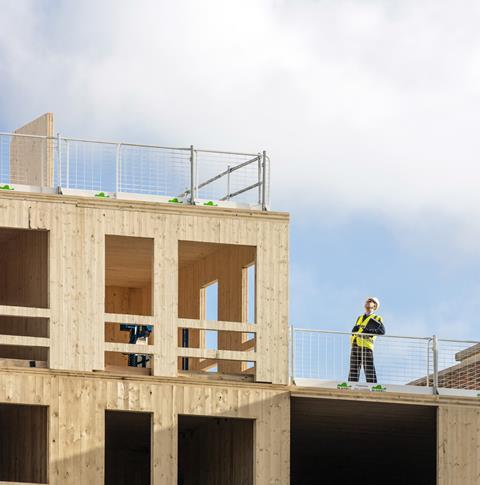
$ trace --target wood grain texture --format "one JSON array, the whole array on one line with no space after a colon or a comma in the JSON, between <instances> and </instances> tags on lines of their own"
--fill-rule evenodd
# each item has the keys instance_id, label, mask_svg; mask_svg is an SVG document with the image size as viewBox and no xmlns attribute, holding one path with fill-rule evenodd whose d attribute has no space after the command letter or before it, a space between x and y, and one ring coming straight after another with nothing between
<instances>
[{"instance_id":1,"label":"wood grain texture","mask_svg":"<svg viewBox=\"0 0 480 485\"><path fill-rule=\"evenodd\" d=\"M216 350L200 348L178 348L178 355L184 357L195 357L199 358L220 360L237 361L241 361L245 360L254 362L257 358L256 353L254 352L235 351L227 350Z\"/></svg>"},{"instance_id":2,"label":"wood grain texture","mask_svg":"<svg viewBox=\"0 0 480 485\"><path fill-rule=\"evenodd\" d=\"M54 141L51 139L46 139L22 137L13 137L10 148L10 163L11 183L38 186L53 187L54 165ZM15 133L27 135L34 135L50 137L54 137L54 124L53 113L46 113L23 126L15 130Z\"/></svg>"},{"instance_id":3,"label":"wood grain texture","mask_svg":"<svg viewBox=\"0 0 480 485\"><path fill-rule=\"evenodd\" d=\"M480 483L480 409L478 405L473 407L457 406L440 406L438 410L438 485L454 485L459 484L472 485Z\"/></svg>"},{"instance_id":4,"label":"wood grain texture","mask_svg":"<svg viewBox=\"0 0 480 485\"><path fill-rule=\"evenodd\" d=\"M104 485L104 468L105 410L143 412L152 413L152 484L157 485L171 485L177 482L178 415L207 416L223 418L239 418L255 420L254 455L254 473L256 485L289 482L289 391L224 383L215 385L207 382L184 383L166 382L152 378L141 379L127 378L122 380L104 375L64 375L50 371L10 372L0 370L0 401L19 404L39 404L48 406L49 440L48 448L49 462L48 484L53 485L85 484Z\"/></svg>"},{"instance_id":5,"label":"wood grain texture","mask_svg":"<svg viewBox=\"0 0 480 485\"><path fill-rule=\"evenodd\" d=\"M191 207L130 201L126 202L40 194L17 193L0 193L0 227L48 231L48 285L41 288L41 301L48 294L48 308L38 308L37 304L30 309L10 302L0 306L0 314L50 318L50 347L49 364L52 369L87 371L105 369L105 333L106 313L116 314L137 312L135 319L151 307L151 321L155 326L154 355L154 373L158 376L176 376L178 372L178 334L179 318L199 319L200 303L195 286L187 290L190 300L184 301L178 291L189 284L186 280L184 267L203 266L206 277L213 272L221 275L219 321L245 324L242 267L254 259L256 263L256 379L263 382L288 383L288 218L285 214L214 208ZM146 278L143 271L131 273L120 268L117 282L137 285L133 287L113 286L116 278L107 277L105 247L107 235L121 242L112 249L113 261L121 259L123 237L141 238L151 249L134 248L139 254L134 267L147 260L152 262L150 287L137 287ZM242 351L245 338L243 332L234 332L218 324L221 350ZM218 253L214 261L208 252L199 263L198 242L207 243ZM179 240L196 248L186 252L179 269ZM238 363L226 362L224 372L233 366L238 370ZM213 266L206 269L206 261Z\"/></svg>"}]
</instances>

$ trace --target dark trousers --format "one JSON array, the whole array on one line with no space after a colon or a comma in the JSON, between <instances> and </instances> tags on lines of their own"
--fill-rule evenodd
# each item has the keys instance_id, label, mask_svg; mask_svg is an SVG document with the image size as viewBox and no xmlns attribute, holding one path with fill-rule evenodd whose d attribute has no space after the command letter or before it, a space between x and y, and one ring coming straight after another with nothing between
<instances>
[{"instance_id":1,"label":"dark trousers","mask_svg":"<svg viewBox=\"0 0 480 485\"><path fill-rule=\"evenodd\" d=\"M363 347L359 347L355 341L351 348L350 363L350 370L348 380L352 382L358 382L362 365L363 365L367 383L377 383L377 378L374 363L373 350Z\"/></svg>"}]
</instances>

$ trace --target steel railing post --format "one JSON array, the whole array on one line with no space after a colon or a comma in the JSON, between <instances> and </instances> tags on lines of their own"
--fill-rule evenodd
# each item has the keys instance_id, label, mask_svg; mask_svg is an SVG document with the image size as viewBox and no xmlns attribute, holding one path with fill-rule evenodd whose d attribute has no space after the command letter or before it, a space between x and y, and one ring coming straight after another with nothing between
<instances>
[{"instance_id":1,"label":"steel railing post","mask_svg":"<svg viewBox=\"0 0 480 485\"><path fill-rule=\"evenodd\" d=\"M4 171L3 162L4 164L3 155L3 135L0 135L0 173L1 175L0 182L3 182ZM9 180L8 180L9 182L11 181Z\"/></svg>"},{"instance_id":2,"label":"steel railing post","mask_svg":"<svg viewBox=\"0 0 480 485\"><path fill-rule=\"evenodd\" d=\"M432 341L433 361L433 394L438 394L438 340L436 335L433 335Z\"/></svg>"},{"instance_id":3,"label":"steel railing post","mask_svg":"<svg viewBox=\"0 0 480 485\"><path fill-rule=\"evenodd\" d=\"M262 201L262 157L260 153L258 155L258 175L257 179L258 187L258 203L261 207Z\"/></svg>"},{"instance_id":4,"label":"steel railing post","mask_svg":"<svg viewBox=\"0 0 480 485\"><path fill-rule=\"evenodd\" d=\"M189 201L191 205L195 205L196 193L196 189L197 181L196 183L197 170L197 166L196 168L197 163L196 159L195 152L193 145L191 145L190 148L190 166L191 172L190 174L191 178L190 197L190 201Z\"/></svg>"},{"instance_id":5,"label":"steel railing post","mask_svg":"<svg viewBox=\"0 0 480 485\"><path fill-rule=\"evenodd\" d=\"M263 170L262 175L262 210L267 210L267 200L266 196L267 178L267 160L266 151L263 151L262 156L262 166Z\"/></svg>"},{"instance_id":6,"label":"steel railing post","mask_svg":"<svg viewBox=\"0 0 480 485\"><path fill-rule=\"evenodd\" d=\"M115 181L115 195L117 196L121 189L121 181L120 152L121 145L119 142L116 146L116 153L115 168L116 172Z\"/></svg>"},{"instance_id":7,"label":"steel railing post","mask_svg":"<svg viewBox=\"0 0 480 485\"><path fill-rule=\"evenodd\" d=\"M295 360L294 339L294 334L295 330L293 326L291 326L290 329L290 362L291 360L290 370L291 374L290 379L290 383L292 384L294 383L295 373Z\"/></svg>"},{"instance_id":8,"label":"steel railing post","mask_svg":"<svg viewBox=\"0 0 480 485\"><path fill-rule=\"evenodd\" d=\"M231 186L231 173L230 169L231 167L229 164L227 167L227 195L226 200L230 200Z\"/></svg>"},{"instance_id":9,"label":"steel railing post","mask_svg":"<svg viewBox=\"0 0 480 485\"><path fill-rule=\"evenodd\" d=\"M62 183L61 182L62 161L61 160L61 138L60 133L57 133L57 164L58 172L57 181L58 187L61 187Z\"/></svg>"},{"instance_id":10,"label":"steel railing post","mask_svg":"<svg viewBox=\"0 0 480 485\"><path fill-rule=\"evenodd\" d=\"M70 163L70 147L69 143L67 139L65 139L66 149L66 187L69 188L69 181Z\"/></svg>"},{"instance_id":11,"label":"steel railing post","mask_svg":"<svg viewBox=\"0 0 480 485\"><path fill-rule=\"evenodd\" d=\"M47 160L47 150L48 142L46 137L45 139L41 139L41 164L40 185L42 191L43 187L47 185L45 182L45 164L46 166L45 160Z\"/></svg>"},{"instance_id":12,"label":"steel railing post","mask_svg":"<svg viewBox=\"0 0 480 485\"><path fill-rule=\"evenodd\" d=\"M432 339L428 339L427 342L426 361L426 384L425 382L426 387L429 387L430 381L430 346ZM432 378L432 385L433 383L433 376Z\"/></svg>"}]
</instances>

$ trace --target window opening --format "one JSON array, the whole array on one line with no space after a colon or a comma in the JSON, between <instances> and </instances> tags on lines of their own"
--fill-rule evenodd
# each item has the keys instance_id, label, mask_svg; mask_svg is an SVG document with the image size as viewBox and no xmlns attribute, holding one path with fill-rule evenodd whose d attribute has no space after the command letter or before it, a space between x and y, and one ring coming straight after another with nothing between
<instances>
[{"instance_id":1,"label":"window opening","mask_svg":"<svg viewBox=\"0 0 480 485\"><path fill-rule=\"evenodd\" d=\"M151 437L152 417L151 413L115 411L107 411L105 415L105 485L118 485L149 484L151 480L150 476L151 460Z\"/></svg>"},{"instance_id":2,"label":"window opening","mask_svg":"<svg viewBox=\"0 0 480 485\"><path fill-rule=\"evenodd\" d=\"M2 483L8 482L23 483L47 483L48 447L47 437L48 419L48 407L35 405L0 404L0 479Z\"/></svg>"},{"instance_id":3,"label":"window opening","mask_svg":"<svg viewBox=\"0 0 480 485\"><path fill-rule=\"evenodd\" d=\"M246 419L198 416L178 415L178 485L187 485L193 484L200 485L222 484L237 485L252 485L254 481L254 420Z\"/></svg>"},{"instance_id":4,"label":"window opening","mask_svg":"<svg viewBox=\"0 0 480 485\"><path fill-rule=\"evenodd\" d=\"M7 305L44 308L48 308L49 289L48 266L49 248L49 232L44 230L31 230L7 228L3 227L0 231L0 305Z\"/></svg>"},{"instance_id":5,"label":"window opening","mask_svg":"<svg viewBox=\"0 0 480 485\"><path fill-rule=\"evenodd\" d=\"M152 238L106 235L105 240L105 312L109 313L141 315L153 315L152 300L153 276L153 257L154 247Z\"/></svg>"}]
</instances>

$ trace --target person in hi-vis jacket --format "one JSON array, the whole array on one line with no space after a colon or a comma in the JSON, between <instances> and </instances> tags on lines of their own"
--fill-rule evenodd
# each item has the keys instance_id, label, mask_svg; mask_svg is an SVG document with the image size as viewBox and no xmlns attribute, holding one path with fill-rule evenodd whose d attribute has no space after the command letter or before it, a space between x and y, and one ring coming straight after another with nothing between
<instances>
[{"instance_id":1,"label":"person in hi-vis jacket","mask_svg":"<svg viewBox=\"0 0 480 485\"><path fill-rule=\"evenodd\" d=\"M355 325L352 330L351 342L350 369L348 380L352 382L358 382L361 368L363 365L367 383L376 383L377 379L373 356L375 335L385 335L385 328L383 322L383 318L376 313L380 305L379 300L375 297L368 297L365 303L365 313L358 317ZM369 335L361 336L362 332Z\"/></svg>"}]
</instances>

